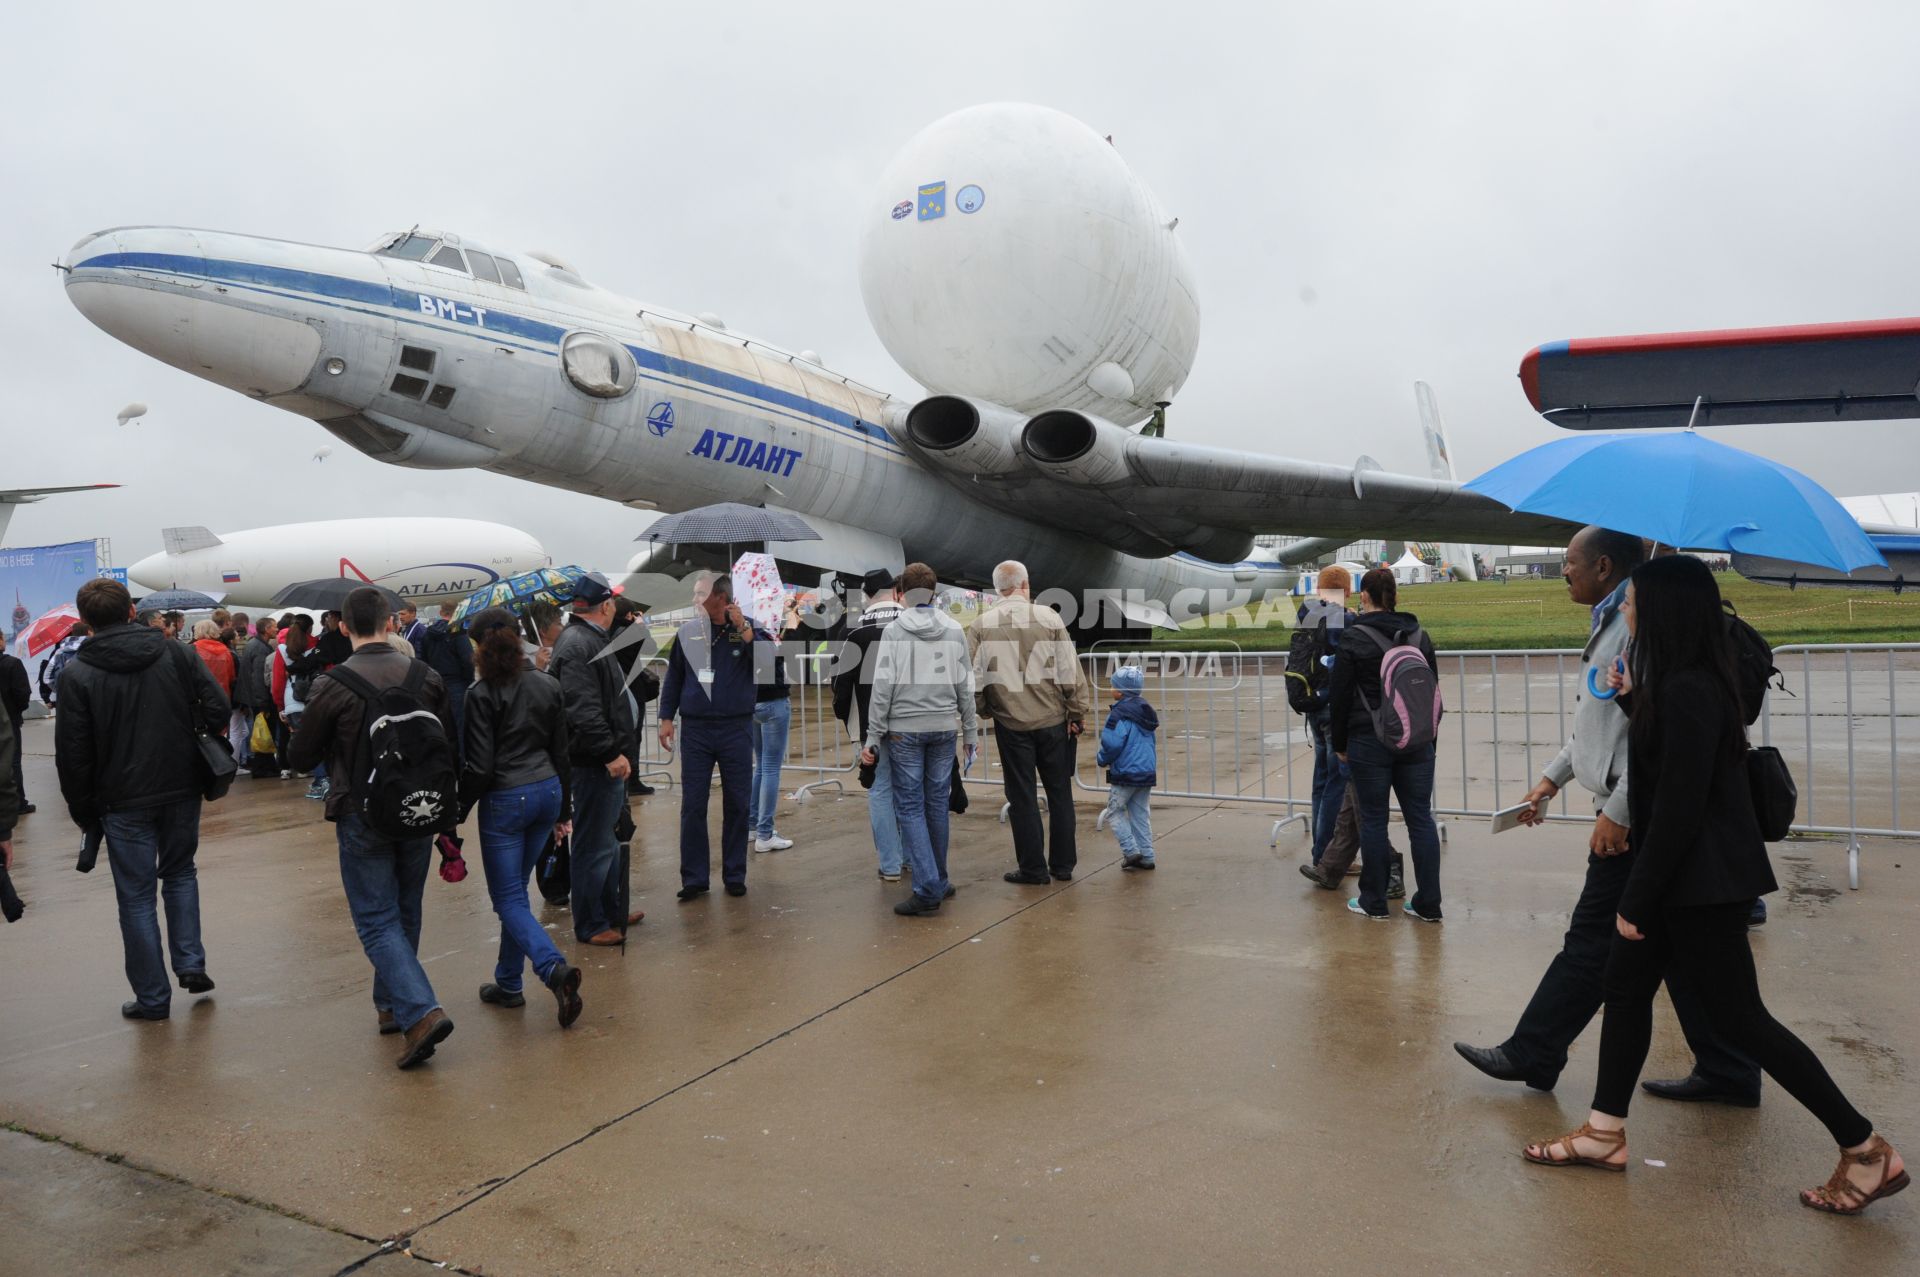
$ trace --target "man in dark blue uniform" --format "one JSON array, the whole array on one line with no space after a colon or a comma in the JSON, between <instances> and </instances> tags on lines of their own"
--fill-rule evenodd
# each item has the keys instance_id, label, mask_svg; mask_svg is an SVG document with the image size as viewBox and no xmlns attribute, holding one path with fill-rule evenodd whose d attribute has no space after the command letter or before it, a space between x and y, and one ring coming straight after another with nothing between
<instances>
[{"instance_id":1,"label":"man in dark blue uniform","mask_svg":"<svg viewBox=\"0 0 1920 1277\"><path fill-rule=\"evenodd\" d=\"M719 768L722 791L722 876L729 896L744 896L752 767L751 723L756 701L755 640L771 645L765 635L757 635L734 600L731 578L721 574L695 590L700 615L679 627L661 686L659 738L664 748L673 748L677 719L685 719L680 748L682 771L681 845L682 903L708 892L711 861L706 812L713 772Z\"/></svg>"}]
</instances>

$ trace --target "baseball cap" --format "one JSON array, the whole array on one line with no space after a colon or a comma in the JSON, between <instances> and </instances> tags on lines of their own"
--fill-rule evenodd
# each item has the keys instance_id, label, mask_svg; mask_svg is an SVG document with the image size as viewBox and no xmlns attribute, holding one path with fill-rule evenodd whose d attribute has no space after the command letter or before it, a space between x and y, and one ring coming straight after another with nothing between
<instances>
[{"instance_id":1,"label":"baseball cap","mask_svg":"<svg viewBox=\"0 0 1920 1277\"><path fill-rule=\"evenodd\" d=\"M596 571L586 573L574 583L573 594L573 603L592 607L599 606L619 592L616 588L611 586L604 575Z\"/></svg>"}]
</instances>

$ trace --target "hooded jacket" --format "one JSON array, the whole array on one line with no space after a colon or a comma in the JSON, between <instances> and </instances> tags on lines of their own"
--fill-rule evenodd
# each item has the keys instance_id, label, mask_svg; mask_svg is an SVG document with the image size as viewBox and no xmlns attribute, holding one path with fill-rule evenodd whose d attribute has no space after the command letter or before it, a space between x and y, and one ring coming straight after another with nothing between
<instances>
[{"instance_id":1,"label":"hooded jacket","mask_svg":"<svg viewBox=\"0 0 1920 1277\"><path fill-rule=\"evenodd\" d=\"M965 633L951 616L929 605L904 609L884 632L878 645L866 732L866 745L878 749L883 736L894 733L963 731L965 746L975 744L977 724L972 661Z\"/></svg>"},{"instance_id":2,"label":"hooded jacket","mask_svg":"<svg viewBox=\"0 0 1920 1277\"><path fill-rule=\"evenodd\" d=\"M1387 637L1421 628L1417 616L1408 612L1380 610L1360 614L1343 629L1331 682L1330 731L1335 752L1345 754L1350 734L1374 735L1368 704L1379 705L1382 695L1380 671L1385 651L1363 631L1373 630ZM1418 646L1425 660L1438 673L1437 661L1430 638L1421 630Z\"/></svg>"},{"instance_id":3,"label":"hooded jacket","mask_svg":"<svg viewBox=\"0 0 1920 1277\"><path fill-rule=\"evenodd\" d=\"M81 648L62 673L58 690L55 753L61 789L75 823L85 827L97 823L102 813L139 809L201 797L200 752L193 738L200 731L224 741L231 712L228 700L200 660L156 628L122 623L99 631Z\"/></svg>"},{"instance_id":4,"label":"hooded jacket","mask_svg":"<svg viewBox=\"0 0 1920 1277\"><path fill-rule=\"evenodd\" d=\"M234 658L228 646L215 638L195 640L192 647L223 692L231 698L236 671Z\"/></svg>"},{"instance_id":5,"label":"hooded jacket","mask_svg":"<svg viewBox=\"0 0 1920 1277\"><path fill-rule=\"evenodd\" d=\"M1129 787L1152 787L1157 781L1157 751L1155 737L1159 723L1157 714L1138 692L1125 692L1110 710L1100 735L1100 744L1095 760L1096 766L1106 766L1108 784Z\"/></svg>"}]
</instances>

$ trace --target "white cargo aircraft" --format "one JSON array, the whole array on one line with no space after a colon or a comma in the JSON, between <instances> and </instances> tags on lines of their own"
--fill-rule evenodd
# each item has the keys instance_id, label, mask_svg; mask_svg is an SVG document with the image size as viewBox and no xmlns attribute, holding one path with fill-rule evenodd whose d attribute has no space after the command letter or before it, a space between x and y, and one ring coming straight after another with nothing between
<instances>
[{"instance_id":1,"label":"white cargo aircraft","mask_svg":"<svg viewBox=\"0 0 1920 1277\"><path fill-rule=\"evenodd\" d=\"M1382 529L1411 540L1564 543L1565 523L1511 512L1450 482L1209 447L1128 430L1163 409L1185 379L1198 339L1198 305L1175 224L1110 144L1070 117L1039 107L1005 104L964 110L925 129L890 164L870 211L861 257L862 295L888 351L933 394L912 401L871 389L823 367L816 357L740 336L717 321L641 304L597 286L554 256L497 252L466 237L414 228L359 250L168 226L120 227L84 237L60 264L69 299L95 325L157 359L303 417L376 459L422 469L481 468L646 509L676 510L732 500L795 511L823 534L821 542L779 545L779 557L849 574L924 559L955 584L984 585L998 560L1025 559L1039 587L1127 592L1108 628L1166 621L1160 602L1207 590L1211 609L1285 590L1299 562ZM1310 534L1263 563L1247 557L1259 532Z\"/></svg>"},{"instance_id":2,"label":"white cargo aircraft","mask_svg":"<svg viewBox=\"0 0 1920 1277\"><path fill-rule=\"evenodd\" d=\"M128 570L130 582L149 590L181 588L202 592L232 605L267 606L278 591L295 582L339 575L379 584L421 604L457 600L498 581L550 562L539 542L524 532L496 523L461 518L397 517L310 522L216 534L201 526L162 529L163 551L133 564Z\"/></svg>"}]
</instances>

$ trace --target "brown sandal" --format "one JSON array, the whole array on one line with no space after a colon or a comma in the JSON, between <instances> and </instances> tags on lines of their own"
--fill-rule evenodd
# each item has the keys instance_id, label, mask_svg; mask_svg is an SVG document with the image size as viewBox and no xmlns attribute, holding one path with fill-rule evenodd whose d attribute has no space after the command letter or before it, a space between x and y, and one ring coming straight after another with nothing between
<instances>
[{"instance_id":1,"label":"brown sandal","mask_svg":"<svg viewBox=\"0 0 1920 1277\"><path fill-rule=\"evenodd\" d=\"M1617 1151L1624 1151L1626 1144L1626 1133L1624 1128L1617 1131L1596 1130L1587 1122L1577 1130L1546 1143L1531 1145L1522 1150L1522 1156L1531 1163L1553 1167L1587 1166L1614 1172L1624 1172L1627 1163L1624 1159L1617 1163L1605 1159ZM1574 1141L1583 1137L1612 1147L1604 1157L1591 1157L1575 1153ZM1555 1148L1562 1148L1566 1157L1553 1156ZM1533 1147L1542 1150L1538 1156L1532 1151Z\"/></svg>"},{"instance_id":2,"label":"brown sandal","mask_svg":"<svg viewBox=\"0 0 1920 1277\"><path fill-rule=\"evenodd\" d=\"M1841 1152L1838 1167L1825 1185L1800 1192L1801 1204L1812 1209L1842 1215L1857 1215L1873 1202L1895 1194L1907 1187L1911 1181L1906 1169L1889 1177L1893 1148L1876 1133L1867 1149L1859 1153ZM1879 1165L1881 1169L1880 1183L1871 1190L1864 1189L1848 1178L1847 1171L1850 1163L1864 1166Z\"/></svg>"}]
</instances>

